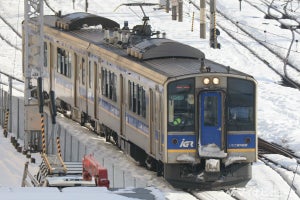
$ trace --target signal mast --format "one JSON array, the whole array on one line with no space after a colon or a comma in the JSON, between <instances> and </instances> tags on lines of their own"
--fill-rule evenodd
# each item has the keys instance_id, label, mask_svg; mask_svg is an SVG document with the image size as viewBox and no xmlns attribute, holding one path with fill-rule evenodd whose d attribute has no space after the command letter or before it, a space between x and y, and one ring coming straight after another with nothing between
<instances>
[{"instance_id":1,"label":"signal mast","mask_svg":"<svg viewBox=\"0 0 300 200\"><path fill-rule=\"evenodd\" d=\"M39 141L40 139L41 126L40 125L41 119L39 113L43 113L41 102L37 100L37 96L35 92L37 89L38 81L42 89L41 80L44 75L43 71L44 63L44 45L43 40L44 36L43 27L44 22L43 19L44 12L43 7L43 0L24 0L24 32L23 37L25 38L25 42L23 47L24 55L23 68L23 72L25 80L24 99L24 134L25 132L24 143L25 149L28 150L37 142L34 141ZM29 24L35 24L33 26Z\"/></svg>"}]
</instances>

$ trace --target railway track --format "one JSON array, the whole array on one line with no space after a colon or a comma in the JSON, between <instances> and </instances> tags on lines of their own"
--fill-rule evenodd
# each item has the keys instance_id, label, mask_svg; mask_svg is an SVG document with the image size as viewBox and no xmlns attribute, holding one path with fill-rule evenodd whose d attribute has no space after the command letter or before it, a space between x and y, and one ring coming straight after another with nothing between
<instances>
[{"instance_id":1,"label":"railway track","mask_svg":"<svg viewBox=\"0 0 300 200\"><path fill-rule=\"evenodd\" d=\"M300 157L296 156L292 150L288 149L285 148L275 143L271 143L266 141L261 138L259 138L258 141L258 154L259 156L265 154L279 154L285 156L289 158L295 158L300 159Z\"/></svg>"},{"instance_id":2,"label":"railway track","mask_svg":"<svg viewBox=\"0 0 300 200\"><path fill-rule=\"evenodd\" d=\"M226 32L229 36L247 49L256 57L268 66L274 72L281 77L283 84L296 88L300 90L300 82L291 78L287 76L286 71L288 71L284 68L288 67L294 71L299 74L300 70L298 66L297 66L287 59L286 60L286 55L283 55L275 50L276 48L271 46L272 44L267 43L260 38L258 38L249 30L243 24L238 22L234 20L229 16L217 8L218 20L221 16L224 20L220 20L223 23L217 22L217 26L222 29L222 31ZM256 45L253 47L247 44L251 44L256 43L261 46L260 51L263 47L264 55L260 55ZM274 60L278 60L279 59L282 64L283 68L279 68L273 64ZM189 0L187 2L192 4L197 10L201 9L193 1ZM226 27L233 27L237 27L238 31L234 31ZM266 59L266 57L270 57L272 59ZM210 16L208 15L205 17L210 18ZM261 30L261 31L263 35L263 30ZM261 13L263 11L260 9ZM207 3L209 6L208 2Z\"/></svg>"},{"instance_id":3,"label":"railway track","mask_svg":"<svg viewBox=\"0 0 300 200\"><path fill-rule=\"evenodd\" d=\"M291 47L295 40L297 43L298 41L295 37L296 34L300 35L299 27L300 29L300 23L296 16L289 14L287 7L289 2L286 2L285 6L283 6L282 10L277 7L278 6L273 5L274 1L274 0L270 2L266 0L261 0L259 1L267 7L267 11L264 10L257 6L252 2L248 0L245 0L248 4L255 8L264 14L266 19L271 19L275 20L279 23L281 28L290 30L292 34L291 43L286 56L287 57L283 58L284 66L288 65L293 69L299 73L300 71L299 67L294 64L293 64L288 61L288 57L292 51ZM284 75L286 79L285 82L290 83L299 89L299 82L296 81L287 74L286 67L284 70ZM273 13L276 11L277 15ZM271 10L275 10L272 12L271 11Z\"/></svg>"},{"instance_id":4,"label":"railway track","mask_svg":"<svg viewBox=\"0 0 300 200\"><path fill-rule=\"evenodd\" d=\"M299 178L300 176L300 171L299 167L300 161L300 157L296 155L295 154L292 150L285 148L277 144L268 142L260 138L258 140L258 156L260 160L270 167L280 175L286 182L290 187L298 196L300 199L300 191L298 191L296 186L294 183L295 177ZM277 155L283 155L279 159ZM289 176L286 174L293 174L293 176ZM289 178L292 177L294 178Z\"/></svg>"}]
</instances>

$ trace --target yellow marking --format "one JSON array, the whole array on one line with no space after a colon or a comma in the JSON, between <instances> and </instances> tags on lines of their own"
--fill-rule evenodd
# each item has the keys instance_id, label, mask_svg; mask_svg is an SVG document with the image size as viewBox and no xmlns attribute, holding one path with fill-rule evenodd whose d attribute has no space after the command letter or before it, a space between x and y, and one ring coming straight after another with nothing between
<instances>
[{"instance_id":1,"label":"yellow marking","mask_svg":"<svg viewBox=\"0 0 300 200\"><path fill-rule=\"evenodd\" d=\"M196 149L168 149L168 153L196 153Z\"/></svg>"},{"instance_id":2,"label":"yellow marking","mask_svg":"<svg viewBox=\"0 0 300 200\"><path fill-rule=\"evenodd\" d=\"M227 149L228 154L229 153L234 152L254 152L257 150L254 148L251 148L247 149Z\"/></svg>"}]
</instances>

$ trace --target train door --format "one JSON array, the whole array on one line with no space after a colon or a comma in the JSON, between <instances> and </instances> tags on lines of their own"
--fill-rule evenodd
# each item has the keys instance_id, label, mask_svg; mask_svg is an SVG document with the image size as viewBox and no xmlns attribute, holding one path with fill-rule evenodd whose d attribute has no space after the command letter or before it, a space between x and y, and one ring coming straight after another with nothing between
<instances>
[{"instance_id":1,"label":"train door","mask_svg":"<svg viewBox=\"0 0 300 200\"><path fill-rule=\"evenodd\" d=\"M93 76L94 80L94 83L93 88L94 88L93 92L94 96L94 113L95 119L98 119L98 113L97 115L98 105L98 91L97 93L98 89L98 77L97 79L98 73L98 66L97 62L94 62L94 78Z\"/></svg>"},{"instance_id":2,"label":"train door","mask_svg":"<svg viewBox=\"0 0 300 200\"><path fill-rule=\"evenodd\" d=\"M156 94L156 105L155 120L155 124L156 128L155 133L155 141L156 139L158 143L157 152L161 154L162 152L162 132L161 134L162 128L162 110L163 106L161 105L162 101L162 96L161 94L157 89Z\"/></svg>"},{"instance_id":3,"label":"train door","mask_svg":"<svg viewBox=\"0 0 300 200\"><path fill-rule=\"evenodd\" d=\"M200 125L199 137L201 146L206 146L210 144L215 144L221 151L222 147L222 117L223 113L222 104L222 93L219 91L210 91L206 92L201 92L199 96L199 100L200 100L199 104L200 112L200 118L199 116L200 121L199 125Z\"/></svg>"},{"instance_id":4,"label":"train door","mask_svg":"<svg viewBox=\"0 0 300 200\"><path fill-rule=\"evenodd\" d=\"M54 84L55 82L53 81L55 81L54 79L55 75L54 77L55 69L55 63L54 59L56 58L56 52L54 52L56 48L55 49L52 43L50 43L50 52L49 67L50 68L49 75L50 86L50 90L54 90L55 91Z\"/></svg>"},{"instance_id":5,"label":"train door","mask_svg":"<svg viewBox=\"0 0 300 200\"><path fill-rule=\"evenodd\" d=\"M83 57L81 57L80 60L80 65L79 63L80 68L79 75L80 73L79 89L79 99L78 97L79 103L78 101L80 109L81 110L86 113L87 113L87 79L87 70L86 59Z\"/></svg>"},{"instance_id":6,"label":"train door","mask_svg":"<svg viewBox=\"0 0 300 200\"><path fill-rule=\"evenodd\" d=\"M86 100L87 112L88 116L91 116L93 118L95 117L94 108L95 110L94 103L95 98L94 87L94 62L91 60L88 61L87 76L86 88L87 92Z\"/></svg>"},{"instance_id":7,"label":"train door","mask_svg":"<svg viewBox=\"0 0 300 200\"><path fill-rule=\"evenodd\" d=\"M124 84L124 79L122 73L120 76L120 83L119 88L120 92L119 90L120 97L119 102L120 100L120 135L124 135L125 131L126 124L124 123L126 122L125 119L125 105L126 105L124 101L124 93L125 89Z\"/></svg>"},{"instance_id":8,"label":"train door","mask_svg":"<svg viewBox=\"0 0 300 200\"><path fill-rule=\"evenodd\" d=\"M77 55L76 53L74 56L75 63L74 80L74 107L78 108L79 96L79 86L78 88L79 82L78 84L79 80L79 69L80 67L79 63L80 63L79 59L80 59Z\"/></svg>"},{"instance_id":9,"label":"train door","mask_svg":"<svg viewBox=\"0 0 300 200\"><path fill-rule=\"evenodd\" d=\"M150 108L149 106L150 114L149 112L150 120L150 150L150 154L155 155L156 151L155 133L155 120L156 106L155 97L154 93L152 89L150 89L150 96L149 94L150 102Z\"/></svg>"},{"instance_id":10,"label":"train door","mask_svg":"<svg viewBox=\"0 0 300 200\"><path fill-rule=\"evenodd\" d=\"M82 96L84 97L83 100L82 105L82 109L87 115L88 111L88 98L89 82L90 84L89 79L89 64L88 59L83 58L83 62L82 67L83 65L82 76L82 93L83 91Z\"/></svg>"}]
</instances>

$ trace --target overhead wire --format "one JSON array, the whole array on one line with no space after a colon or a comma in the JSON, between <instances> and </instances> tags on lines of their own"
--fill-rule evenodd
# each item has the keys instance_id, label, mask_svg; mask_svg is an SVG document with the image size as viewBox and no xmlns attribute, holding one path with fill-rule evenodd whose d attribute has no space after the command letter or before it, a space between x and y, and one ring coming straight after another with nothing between
<instances>
[{"instance_id":1,"label":"overhead wire","mask_svg":"<svg viewBox=\"0 0 300 200\"><path fill-rule=\"evenodd\" d=\"M258 41L268 44L272 46L286 50L290 49L289 48L274 44L270 42L268 42L264 40L257 39ZM281 35L269 32L267 32L268 34L276 36L284 39L288 39L290 40L291 38ZM224 28L227 30L243 36L248 37L248 35L243 33L238 32L234 30L228 28ZM240 25L247 26L254 29L258 31L262 31L264 32L265 30L253 27L254 26L250 26L239 22L238 24ZM291 52L296 53L300 53L300 51L296 50L291 50ZM199 18L195 18L195 19L200 20ZM263 33L261 34L266 34L264 33ZM188 14L187 16L189 16Z\"/></svg>"},{"instance_id":2,"label":"overhead wire","mask_svg":"<svg viewBox=\"0 0 300 200\"><path fill-rule=\"evenodd\" d=\"M18 31L19 26L20 12L20 0L19 0L18 5L18 11L17 26L17 33ZM14 59L13 64L14 62L13 71L13 76L15 71L16 65L16 59L17 55L16 55L17 53L15 48L14 57ZM15 46L18 46L18 38L16 34L15 38L15 42L16 42Z\"/></svg>"}]
</instances>

